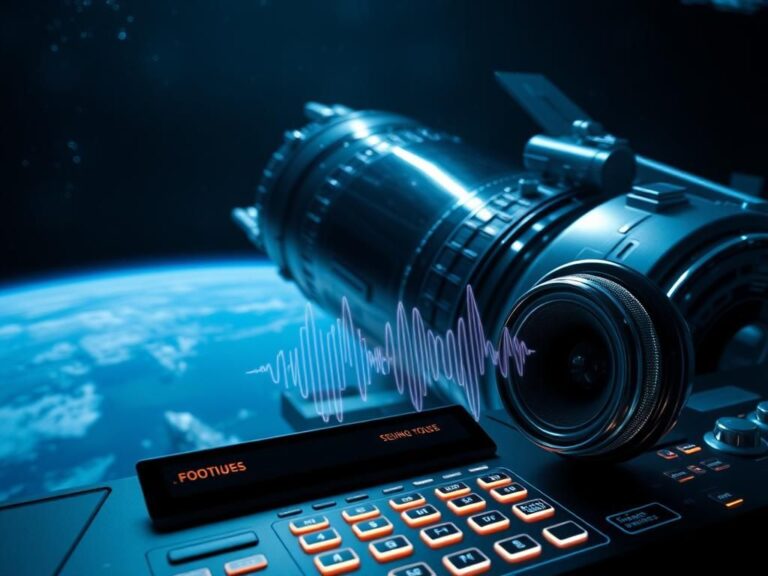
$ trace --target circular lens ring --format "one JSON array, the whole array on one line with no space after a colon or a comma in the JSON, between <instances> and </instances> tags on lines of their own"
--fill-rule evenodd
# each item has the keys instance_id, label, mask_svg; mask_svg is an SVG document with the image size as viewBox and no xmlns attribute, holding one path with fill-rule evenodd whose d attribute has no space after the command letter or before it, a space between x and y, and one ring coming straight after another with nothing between
<instances>
[{"instance_id":1,"label":"circular lens ring","mask_svg":"<svg viewBox=\"0 0 768 576\"><path fill-rule=\"evenodd\" d=\"M628 290L613 280L590 274L577 274L576 276L592 282L596 282L608 291L614 297L620 300L621 304L629 313L629 317L635 324L633 333L639 337L641 354L636 355L635 361L638 366L638 374L641 380L640 386L633 395L633 406L630 411L631 415L617 430L614 439L600 450L604 452L609 452L630 443L634 437L644 429L652 416L659 397L661 357L659 341L652 320L643 306Z\"/></svg>"},{"instance_id":2,"label":"circular lens ring","mask_svg":"<svg viewBox=\"0 0 768 576\"><path fill-rule=\"evenodd\" d=\"M618 263L599 260L585 260L573 262L553 270L519 300L507 321L506 326L511 327L534 298L550 282L558 283L568 276L571 284L578 281L590 284L592 297L599 292L604 306L623 311L624 316L635 326L627 332L636 336L644 335L644 344L637 343L644 352L633 357L637 373L642 376L641 384L637 385L638 379L627 379L634 384L634 392L625 406L625 416L621 426L611 429L602 439L570 446L559 446L526 423L525 415L520 413L512 388L506 380L497 374L499 393L505 406L524 435L543 448L565 455L602 460L624 460L649 448L664 434L672 428L690 391L693 357L691 339L686 323L676 308L661 290L644 275Z\"/></svg>"},{"instance_id":3,"label":"circular lens ring","mask_svg":"<svg viewBox=\"0 0 768 576\"><path fill-rule=\"evenodd\" d=\"M625 360L629 357L623 340L615 330L616 322L610 319L601 308L596 308L592 301L580 293L575 293L569 283L576 279L564 279L567 286L565 291L556 283L551 283L537 291L537 296L541 295L542 291L546 291L547 301L540 303L533 302L518 314L515 326L509 330L519 334L519 327L529 325L531 319L542 314L552 314L552 307L565 305L570 306L575 314L581 313L582 319L596 323L603 334L610 334L611 337L601 339L599 343L604 345L606 354L614 360L610 364L610 377L606 379L608 384L626 379L625 368L630 368L626 362L614 361L620 357ZM515 407L519 410L518 421L524 422L533 429L530 435L547 439L547 443L553 447L565 444L572 445L579 443L590 443L596 434L600 434L603 428L602 421L607 413L613 414L620 410L622 398L606 389L608 398L598 399L599 410L592 409L593 414L577 424L560 422L532 407L533 402L522 394L516 396Z\"/></svg>"},{"instance_id":4,"label":"circular lens ring","mask_svg":"<svg viewBox=\"0 0 768 576\"><path fill-rule=\"evenodd\" d=\"M540 283L523 297L510 315L507 326L513 335L523 333L530 320L547 307L570 302L575 316L579 307L586 310L598 323L603 340L609 344L612 379L607 380L609 397L602 407L602 412L577 427L567 430L547 423L545 418L531 410L526 398L530 393L524 392L523 379L512 372L510 386L506 388L509 411L514 414L523 432L539 445L549 450L567 455L598 455L609 451L615 446L628 442L638 429L650 416L650 410L657 398L658 384L658 342L653 330L653 325L644 309L629 292L613 281L586 274L560 276ZM545 387L552 382L542 382Z\"/></svg>"}]
</instances>

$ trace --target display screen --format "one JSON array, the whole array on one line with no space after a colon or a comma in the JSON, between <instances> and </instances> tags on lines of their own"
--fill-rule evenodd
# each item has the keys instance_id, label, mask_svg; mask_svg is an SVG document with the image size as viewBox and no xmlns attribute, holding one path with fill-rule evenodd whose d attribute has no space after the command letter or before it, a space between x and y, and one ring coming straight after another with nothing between
<instances>
[{"instance_id":1,"label":"display screen","mask_svg":"<svg viewBox=\"0 0 768 576\"><path fill-rule=\"evenodd\" d=\"M492 440L462 407L454 406L424 412L335 427L219 448L142 461L137 464L137 471L150 515L158 527L169 527L234 513L269 508L394 479L493 455L496 448Z\"/></svg>"}]
</instances>

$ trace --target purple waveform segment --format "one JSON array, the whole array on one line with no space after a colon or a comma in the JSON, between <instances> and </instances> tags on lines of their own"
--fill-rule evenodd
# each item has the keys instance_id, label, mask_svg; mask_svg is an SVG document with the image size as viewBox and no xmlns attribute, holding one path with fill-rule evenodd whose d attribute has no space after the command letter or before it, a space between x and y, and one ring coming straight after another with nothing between
<instances>
[{"instance_id":1,"label":"purple waveform segment","mask_svg":"<svg viewBox=\"0 0 768 576\"><path fill-rule=\"evenodd\" d=\"M452 382L463 388L469 410L477 420L480 415L480 384L489 361L506 378L512 365L518 375L522 377L527 357L536 353L504 327L498 347L487 338L471 286L466 287L467 318L459 317L455 328L438 335L426 327L419 309L413 308L409 316L402 302L398 303L395 326L388 322L384 326L383 346L369 346L360 329L356 328L347 298L341 300L341 314L327 331L316 328L313 307L307 303L304 324L299 331L299 344L291 350L278 352L274 362L252 369L249 374L269 374L274 383L297 388L304 399L312 398L316 413L327 423L333 415L339 423L343 421L343 393L349 385L356 386L362 399L366 400L368 387L374 374L392 375L399 393L408 393L415 410L421 410L431 382L442 380Z\"/></svg>"}]
</instances>

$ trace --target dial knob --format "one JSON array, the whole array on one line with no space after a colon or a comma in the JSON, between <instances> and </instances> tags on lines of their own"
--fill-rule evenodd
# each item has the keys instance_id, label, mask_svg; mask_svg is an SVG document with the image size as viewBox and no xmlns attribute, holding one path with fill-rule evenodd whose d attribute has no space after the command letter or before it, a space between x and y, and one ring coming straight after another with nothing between
<instances>
[{"instance_id":1,"label":"dial knob","mask_svg":"<svg viewBox=\"0 0 768 576\"><path fill-rule=\"evenodd\" d=\"M748 419L757 425L764 433L768 433L768 401L762 401L757 405L756 410L748 415Z\"/></svg>"},{"instance_id":2,"label":"dial knob","mask_svg":"<svg viewBox=\"0 0 768 576\"><path fill-rule=\"evenodd\" d=\"M756 423L748 419L732 417L722 417L717 420L713 431L705 434L705 441L711 447L720 451L745 455L758 455L768 451L768 442L762 438L760 429Z\"/></svg>"},{"instance_id":3,"label":"dial knob","mask_svg":"<svg viewBox=\"0 0 768 576\"><path fill-rule=\"evenodd\" d=\"M756 414L756 418L760 423L768 424L768 401L761 401L757 406L755 414Z\"/></svg>"}]
</instances>

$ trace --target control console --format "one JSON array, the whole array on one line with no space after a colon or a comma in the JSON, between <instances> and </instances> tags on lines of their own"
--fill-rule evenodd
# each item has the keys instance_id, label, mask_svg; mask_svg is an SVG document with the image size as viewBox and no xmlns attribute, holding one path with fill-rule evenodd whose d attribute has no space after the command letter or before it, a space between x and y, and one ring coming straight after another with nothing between
<instances>
[{"instance_id":1,"label":"control console","mask_svg":"<svg viewBox=\"0 0 768 576\"><path fill-rule=\"evenodd\" d=\"M768 410L765 368L700 379L675 429L650 451L621 464L574 461L544 452L523 439L503 411L485 414L478 423L462 408L456 406L140 462L137 476L0 508L0 572L12 574L151 574L155 576L240 576L248 574L327 576L346 574L393 576L595 573L663 567L672 556L692 570L754 562L761 553L750 545L768 515Z\"/></svg>"}]
</instances>

